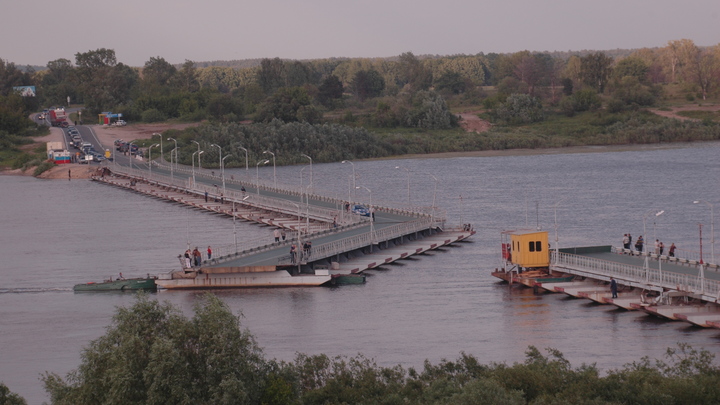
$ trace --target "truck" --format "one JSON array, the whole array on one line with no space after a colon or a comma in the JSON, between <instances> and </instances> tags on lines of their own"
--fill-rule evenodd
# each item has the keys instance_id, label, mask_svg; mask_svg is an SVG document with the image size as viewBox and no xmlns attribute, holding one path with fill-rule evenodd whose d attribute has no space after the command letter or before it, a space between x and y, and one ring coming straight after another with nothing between
<instances>
[{"instance_id":1,"label":"truck","mask_svg":"<svg viewBox=\"0 0 720 405\"><path fill-rule=\"evenodd\" d=\"M52 126L61 127L66 127L70 125L67 121L67 116L63 108L57 108L49 111L50 122Z\"/></svg>"}]
</instances>

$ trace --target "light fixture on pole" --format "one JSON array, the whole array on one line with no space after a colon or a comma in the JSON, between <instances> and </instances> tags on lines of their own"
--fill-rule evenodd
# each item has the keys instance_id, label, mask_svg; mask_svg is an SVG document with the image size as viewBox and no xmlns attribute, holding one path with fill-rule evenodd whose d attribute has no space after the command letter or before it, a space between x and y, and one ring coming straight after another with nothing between
<instances>
[{"instance_id":1,"label":"light fixture on pole","mask_svg":"<svg viewBox=\"0 0 720 405\"><path fill-rule=\"evenodd\" d=\"M248 150L245 148L241 146L238 146L238 148L243 150L245 153L245 159L246 173L248 170Z\"/></svg>"},{"instance_id":2,"label":"light fixture on pole","mask_svg":"<svg viewBox=\"0 0 720 405\"><path fill-rule=\"evenodd\" d=\"M715 238L714 240L715 235L714 230L714 213L713 204L710 203L704 200L696 200L692 202L695 204L704 203L710 207L711 217L711 264L718 264L716 260L715 259L714 250Z\"/></svg>"},{"instance_id":3,"label":"light fixture on pole","mask_svg":"<svg viewBox=\"0 0 720 405\"><path fill-rule=\"evenodd\" d=\"M173 153L174 155L174 161L176 166L177 164L177 148L178 150L177 140L173 138L169 137L166 139L174 141L175 145L175 147L171 153L171 163L173 160ZM171 165L171 171L172 169L172 163Z\"/></svg>"},{"instance_id":4,"label":"light fixture on pole","mask_svg":"<svg viewBox=\"0 0 720 405\"><path fill-rule=\"evenodd\" d=\"M212 144L209 146L213 147L217 147L219 151L219 169L223 168L222 167L222 150L220 146L216 144Z\"/></svg>"},{"instance_id":5,"label":"light fixture on pole","mask_svg":"<svg viewBox=\"0 0 720 405\"><path fill-rule=\"evenodd\" d=\"M410 173L409 169L400 166L396 166L395 169L402 169L406 171L407 173L407 200L409 206L410 204Z\"/></svg>"},{"instance_id":6,"label":"light fixture on pole","mask_svg":"<svg viewBox=\"0 0 720 405\"><path fill-rule=\"evenodd\" d=\"M200 154L201 149L200 145L197 141L193 140L191 140L191 142L196 144L198 148L198 169L200 172L201 168Z\"/></svg>"},{"instance_id":7,"label":"light fixture on pole","mask_svg":"<svg viewBox=\"0 0 720 405\"><path fill-rule=\"evenodd\" d=\"M132 141L128 143L128 147L129 165L130 169L132 169L132 145L133 145L135 141Z\"/></svg>"},{"instance_id":8,"label":"light fixture on pole","mask_svg":"<svg viewBox=\"0 0 720 405\"><path fill-rule=\"evenodd\" d=\"M200 155L205 151L201 151L199 150L192 153L192 173L193 183L193 187L196 187L195 171L194 164L194 157L197 153L198 157L198 163L200 160ZM198 166L199 168L199 163Z\"/></svg>"},{"instance_id":9,"label":"light fixture on pole","mask_svg":"<svg viewBox=\"0 0 720 405\"><path fill-rule=\"evenodd\" d=\"M313 185L313 175L312 164L313 160L312 159L309 155L305 154L301 154L301 156L309 159L310 163L310 184L311 190Z\"/></svg>"},{"instance_id":10,"label":"light fixture on pole","mask_svg":"<svg viewBox=\"0 0 720 405\"><path fill-rule=\"evenodd\" d=\"M664 210L657 211L653 209L647 212L643 217L643 232L645 255L644 262L644 266L646 274L646 282L650 281L649 280L649 264L648 260L649 260L648 248L646 228L646 220L649 215L653 213L657 217L663 214Z\"/></svg>"},{"instance_id":11,"label":"light fixture on pole","mask_svg":"<svg viewBox=\"0 0 720 405\"><path fill-rule=\"evenodd\" d=\"M344 160L340 163L344 164L345 163L350 163L352 167L352 182L353 198L354 196L354 190L357 189L356 184L355 185L356 180L354 164L352 161L346 160Z\"/></svg>"},{"instance_id":12,"label":"light fixture on pole","mask_svg":"<svg viewBox=\"0 0 720 405\"><path fill-rule=\"evenodd\" d=\"M157 136L159 136L160 140L161 158L161 160L165 161L164 160L164 155L162 143L163 139L162 134L157 133L153 133L152 136L152 137Z\"/></svg>"},{"instance_id":13,"label":"light fixture on pole","mask_svg":"<svg viewBox=\"0 0 720 405\"><path fill-rule=\"evenodd\" d=\"M221 172L223 191L223 195L226 194L225 180L224 173L224 160L232 156L230 155L226 155L221 161Z\"/></svg>"},{"instance_id":14,"label":"light fixture on pole","mask_svg":"<svg viewBox=\"0 0 720 405\"><path fill-rule=\"evenodd\" d=\"M565 199L560 199L557 203L553 205L554 213L554 217L555 239L555 257L556 263L559 256L559 242L558 233L557 212L557 208L564 200Z\"/></svg>"},{"instance_id":15,"label":"light fixture on pole","mask_svg":"<svg viewBox=\"0 0 720 405\"><path fill-rule=\"evenodd\" d=\"M438 180L437 177L429 173L425 173L434 179L434 187L432 205L431 221L434 220L436 207L436 196Z\"/></svg>"},{"instance_id":16,"label":"light fixture on pole","mask_svg":"<svg viewBox=\"0 0 720 405\"><path fill-rule=\"evenodd\" d=\"M152 178L152 165L151 150L154 146L155 147L161 146L157 143L152 145L148 148L148 161L149 177Z\"/></svg>"},{"instance_id":17,"label":"light fixture on pole","mask_svg":"<svg viewBox=\"0 0 720 405\"><path fill-rule=\"evenodd\" d=\"M374 209L372 203L372 193L370 189L364 186L356 186L356 190L362 188L369 192L369 209L368 209L371 222L370 224L371 242L374 243L375 236L374 233Z\"/></svg>"},{"instance_id":18,"label":"light fixture on pole","mask_svg":"<svg viewBox=\"0 0 720 405\"><path fill-rule=\"evenodd\" d=\"M274 187L275 188L277 188L276 177L276 170L275 157L275 153L272 152L268 150L267 150L262 153L264 154L270 154L272 155L273 169L273 177L274 183L273 181Z\"/></svg>"},{"instance_id":19,"label":"light fixture on pole","mask_svg":"<svg viewBox=\"0 0 720 405\"><path fill-rule=\"evenodd\" d=\"M257 194L261 194L259 192L259 165L264 165L270 162L270 161L266 159L258 162L257 161L256 168L256 186Z\"/></svg>"}]
</instances>

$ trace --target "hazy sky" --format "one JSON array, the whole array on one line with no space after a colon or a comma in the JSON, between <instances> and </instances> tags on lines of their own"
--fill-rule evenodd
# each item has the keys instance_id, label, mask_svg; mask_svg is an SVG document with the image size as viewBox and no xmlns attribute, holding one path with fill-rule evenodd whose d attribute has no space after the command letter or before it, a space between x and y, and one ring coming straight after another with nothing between
<instances>
[{"instance_id":1,"label":"hazy sky","mask_svg":"<svg viewBox=\"0 0 720 405\"><path fill-rule=\"evenodd\" d=\"M203 61L275 57L294 59L310 59L332 57L388 57L410 51L417 55L531 51L604 50L620 48L662 47L670 40L687 38L702 46L720 44L720 0L443 0L261 0L252 2L241 0L63 0L2 0L3 17L0 26L0 58L21 65L46 65L48 61L63 58L75 61L75 53L104 48L114 49L119 62L140 67L151 57L161 56L171 63L181 63L186 60Z\"/></svg>"}]
</instances>

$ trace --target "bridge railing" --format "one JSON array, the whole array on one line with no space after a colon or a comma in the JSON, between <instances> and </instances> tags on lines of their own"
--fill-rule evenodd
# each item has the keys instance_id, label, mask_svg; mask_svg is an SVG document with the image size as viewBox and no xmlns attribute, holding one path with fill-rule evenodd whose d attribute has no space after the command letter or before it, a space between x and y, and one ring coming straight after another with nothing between
<instances>
[{"instance_id":1,"label":"bridge railing","mask_svg":"<svg viewBox=\"0 0 720 405\"><path fill-rule=\"evenodd\" d=\"M254 193L244 192L226 188L223 197L227 202L247 205L253 207L295 216L299 215L304 218L308 218L328 223L327 228L336 217L339 224L346 224L368 222L368 218L355 215L343 215L337 210L310 204L296 203L280 198L269 197ZM134 177L143 179L153 184L171 187L203 197L206 191L214 199L219 196L219 191L215 186L201 185L194 185L191 178L181 179L154 173L150 176L148 171L120 166L115 172L119 174L124 174Z\"/></svg>"},{"instance_id":2,"label":"bridge railing","mask_svg":"<svg viewBox=\"0 0 720 405\"><path fill-rule=\"evenodd\" d=\"M413 233L425 230L438 225L437 223L430 218L422 218L412 221L398 224L378 230L376 230L318 245L312 247L311 259L316 260L328 257L358 249ZM280 260L279 264L283 265L290 264L290 258L288 257Z\"/></svg>"},{"instance_id":3,"label":"bridge railing","mask_svg":"<svg viewBox=\"0 0 720 405\"><path fill-rule=\"evenodd\" d=\"M699 267L697 275L662 270L661 265L658 269L626 264L573 254L551 251L551 261L554 267L559 267L570 273L581 273L581 275L590 275L603 276L607 278L611 277L631 283L637 286L643 286L690 292L696 294L720 298L720 281L706 278Z\"/></svg>"}]
</instances>

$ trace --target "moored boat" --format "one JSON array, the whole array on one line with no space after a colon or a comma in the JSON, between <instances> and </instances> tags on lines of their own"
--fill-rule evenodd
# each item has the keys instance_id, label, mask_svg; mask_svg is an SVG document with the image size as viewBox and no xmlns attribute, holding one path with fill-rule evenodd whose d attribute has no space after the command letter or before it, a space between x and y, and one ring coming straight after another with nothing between
<instances>
[{"instance_id":1,"label":"moored boat","mask_svg":"<svg viewBox=\"0 0 720 405\"><path fill-rule=\"evenodd\" d=\"M73 291L123 291L146 290L155 291L157 288L154 278L133 278L129 279L108 280L101 282L90 282L82 284L78 284L73 287Z\"/></svg>"}]
</instances>

